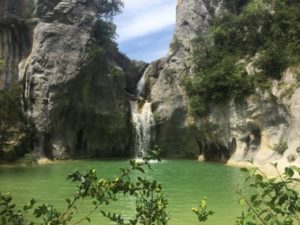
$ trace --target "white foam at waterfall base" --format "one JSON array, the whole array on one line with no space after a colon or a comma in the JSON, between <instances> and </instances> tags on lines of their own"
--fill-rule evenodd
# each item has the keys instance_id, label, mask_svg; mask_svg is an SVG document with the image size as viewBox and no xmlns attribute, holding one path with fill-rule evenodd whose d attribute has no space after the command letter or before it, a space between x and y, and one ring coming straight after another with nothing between
<instances>
[{"instance_id":1,"label":"white foam at waterfall base","mask_svg":"<svg viewBox=\"0 0 300 225\"><path fill-rule=\"evenodd\" d=\"M136 158L140 158L145 157L150 146L151 138L151 127L153 126L154 122L153 116L151 108L151 103L149 102L144 102L146 103L140 105L138 101L130 101L132 117L132 122L134 129L134 144L135 156Z\"/></svg>"},{"instance_id":2,"label":"white foam at waterfall base","mask_svg":"<svg viewBox=\"0 0 300 225\"><path fill-rule=\"evenodd\" d=\"M152 164L156 164L161 163L159 164L167 162L167 160L159 160L161 161L157 160L149 160L148 163ZM146 161L141 158L137 158L133 160L135 160L135 162L139 163L143 163Z\"/></svg>"}]
</instances>

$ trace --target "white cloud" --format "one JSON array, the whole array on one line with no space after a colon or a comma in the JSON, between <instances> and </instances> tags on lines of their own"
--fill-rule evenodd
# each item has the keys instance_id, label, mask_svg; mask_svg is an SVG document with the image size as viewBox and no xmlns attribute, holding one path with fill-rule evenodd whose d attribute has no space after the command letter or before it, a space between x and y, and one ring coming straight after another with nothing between
<instances>
[{"instance_id":1,"label":"white cloud","mask_svg":"<svg viewBox=\"0 0 300 225\"><path fill-rule=\"evenodd\" d=\"M158 32L153 35L147 35L147 36L124 42L120 43L119 48L123 53L128 54L126 55L132 59L141 60L142 60L146 62L150 62L158 59L162 57L166 56L168 50L168 46L170 42L172 35L172 30L174 29L168 29L161 32Z\"/></svg>"},{"instance_id":2,"label":"white cloud","mask_svg":"<svg viewBox=\"0 0 300 225\"><path fill-rule=\"evenodd\" d=\"M133 59L140 60L140 57L142 53L143 55L143 59L141 59L147 62L153 62L151 61L156 60L166 55L167 54L167 50L165 49L161 50L161 49L159 50L154 50L150 52L150 51L146 53L142 52L143 53L139 52L133 53L131 56Z\"/></svg>"},{"instance_id":3,"label":"white cloud","mask_svg":"<svg viewBox=\"0 0 300 225\"><path fill-rule=\"evenodd\" d=\"M118 36L117 41L122 42L134 39L140 37L148 35L165 29L170 26L175 24L176 16L176 0L124 0L125 6L122 14L116 17L115 21L117 25L117 30Z\"/></svg>"}]
</instances>

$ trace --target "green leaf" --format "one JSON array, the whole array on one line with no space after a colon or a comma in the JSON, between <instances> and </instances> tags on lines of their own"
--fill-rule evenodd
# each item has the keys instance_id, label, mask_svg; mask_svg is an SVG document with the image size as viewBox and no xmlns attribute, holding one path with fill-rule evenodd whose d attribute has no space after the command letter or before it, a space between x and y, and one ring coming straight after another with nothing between
<instances>
[{"instance_id":1,"label":"green leaf","mask_svg":"<svg viewBox=\"0 0 300 225\"><path fill-rule=\"evenodd\" d=\"M252 195L250 199L250 200L252 203L258 198L258 194L254 194L256 195Z\"/></svg>"},{"instance_id":2,"label":"green leaf","mask_svg":"<svg viewBox=\"0 0 300 225\"><path fill-rule=\"evenodd\" d=\"M294 170L292 168L288 167L286 167L285 170L285 175L289 177L293 177L294 175Z\"/></svg>"},{"instance_id":3,"label":"green leaf","mask_svg":"<svg viewBox=\"0 0 300 225\"><path fill-rule=\"evenodd\" d=\"M249 172L249 169L247 168L241 168L240 170L243 172Z\"/></svg>"},{"instance_id":4,"label":"green leaf","mask_svg":"<svg viewBox=\"0 0 300 225\"><path fill-rule=\"evenodd\" d=\"M71 204L71 200L68 198L66 198L65 201L70 205Z\"/></svg>"}]
</instances>

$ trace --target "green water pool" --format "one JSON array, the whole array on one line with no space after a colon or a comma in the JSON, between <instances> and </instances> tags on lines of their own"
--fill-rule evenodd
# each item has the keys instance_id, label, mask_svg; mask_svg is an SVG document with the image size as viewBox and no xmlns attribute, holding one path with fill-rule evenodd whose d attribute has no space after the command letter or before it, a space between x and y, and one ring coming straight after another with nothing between
<instances>
[{"instance_id":1,"label":"green water pool","mask_svg":"<svg viewBox=\"0 0 300 225\"><path fill-rule=\"evenodd\" d=\"M162 183L166 197L168 198L169 204L168 210L171 218L169 225L194 225L198 224L195 216L190 209L196 206L201 198L207 197L209 202L209 208L215 211L215 215L211 216L206 224L209 225L234 225L235 218L239 215L241 209L237 202L238 198L234 192L234 186L239 185L243 187L244 177L239 169L225 166L221 164L208 163L186 160L167 160L160 163L152 164L154 170L147 172L147 176L157 180ZM58 208L63 208L65 198L70 197L75 190L75 185L66 180L66 176L75 169L84 170L95 168L99 177L104 177L109 178L119 174L119 168L124 167L128 164L126 160L119 160L91 161L71 161L49 165L33 167L11 167L13 168L0 167L0 192L9 192L14 196L15 202L19 205L25 204L33 197L40 203L49 203L54 205ZM134 206L134 199L126 198L120 201L116 204L109 206L107 210L121 213L128 216L133 212ZM99 213L92 217L91 225L107 225L112 224L107 219L102 217ZM81 211L83 213L88 211L89 202L85 202Z\"/></svg>"}]
</instances>

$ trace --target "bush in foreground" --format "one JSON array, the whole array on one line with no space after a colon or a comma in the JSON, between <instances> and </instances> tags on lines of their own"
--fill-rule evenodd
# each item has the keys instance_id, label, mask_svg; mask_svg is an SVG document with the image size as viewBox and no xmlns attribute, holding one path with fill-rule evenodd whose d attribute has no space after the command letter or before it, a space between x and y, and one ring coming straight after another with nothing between
<instances>
[{"instance_id":1,"label":"bush in foreground","mask_svg":"<svg viewBox=\"0 0 300 225\"><path fill-rule=\"evenodd\" d=\"M252 194L247 196L239 187L236 188L236 192L240 197L239 203L243 208L241 215L238 219L236 225L296 225L300 224L300 202L298 185L300 184L300 179L298 178L300 174L300 168L296 167L286 167L284 173L280 174L277 168L277 164L273 164L278 173L278 177L274 178L269 178L257 167L250 169L243 169L241 170L247 173L247 183L251 190L247 192Z\"/></svg>"}]
</instances>

